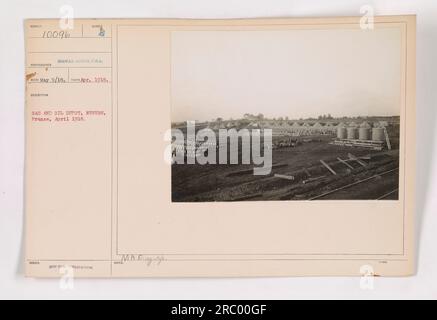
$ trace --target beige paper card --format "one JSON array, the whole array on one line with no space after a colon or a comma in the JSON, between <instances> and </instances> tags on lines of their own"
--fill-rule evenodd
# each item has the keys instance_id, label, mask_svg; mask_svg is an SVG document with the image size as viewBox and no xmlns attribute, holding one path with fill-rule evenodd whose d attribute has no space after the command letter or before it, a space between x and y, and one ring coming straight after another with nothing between
<instances>
[{"instance_id":1,"label":"beige paper card","mask_svg":"<svg viewBox=\"0 0 437 320\"><path fill-rule=\"evenodd\" d=\"M58 277L70 274L79 277L140 277L372 275L393 276L414 274L415 82L415 16L376 17L372 25L357 17L339 18L218 20L79 19L74 21L30 20L25 21L26 60L26 275L34 277Z\"/></svg>"}]
</instances>

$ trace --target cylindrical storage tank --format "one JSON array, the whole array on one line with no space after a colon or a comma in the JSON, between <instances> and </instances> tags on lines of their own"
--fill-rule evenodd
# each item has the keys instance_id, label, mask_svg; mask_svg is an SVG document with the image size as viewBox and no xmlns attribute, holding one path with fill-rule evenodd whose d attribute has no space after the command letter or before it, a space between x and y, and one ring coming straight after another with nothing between
<instances>
[{"instance_id":1,"label":"cylindrical storage tank","mask_svg":"<svg viewBox=\"0 0 437 320\"><path fill-rule=\"evenodd\" d=\"M370 140L371 131L370 128L360 127L359 130L359 139L362 140Z\"/></svg>"},{"instance_id":2,"label":"cylindrical storage tank","mask_svg":"<svg viewBox=\"0 0 437 320\"><path fill-rule=\"evenodd\" d=\"M359 130L358 128L359 138L361 140L370 140L371 134L371 127L367 122L363 122L360 126Z\"/></svg>"},{"instance_id":3,"label":"cylindrical storage tank","mask_svg":"<svg viewBox=\"0 0 437 320\"><path fill-rule=\"evenodd\" d=\"M343 126L339 126L337 129L337 138L342 139L346 139L347 135L347 131L345 127Z\"/></svg>"},{"instance_id":4,"label":"cylindrical storage tank","mask_svg":"<svg viewBox=\"0 0 437 320\"><path fill-rule=\"evenodd\" d=\"M376 127L372 129L372 140L375 141L383 141L385 140L384 129L385 128Z\"/></svg>"},{"instance_id":5,"label":"cylindrical storage tank","mask_svg":"<svg viewBox=\"0 0 437 320\"><path fill-rule=\"evenodd\" d=\"M357 128L355 127L348 127L347 130L347 139L356 139L357 137Z\"/></svg>"}]
</instances>

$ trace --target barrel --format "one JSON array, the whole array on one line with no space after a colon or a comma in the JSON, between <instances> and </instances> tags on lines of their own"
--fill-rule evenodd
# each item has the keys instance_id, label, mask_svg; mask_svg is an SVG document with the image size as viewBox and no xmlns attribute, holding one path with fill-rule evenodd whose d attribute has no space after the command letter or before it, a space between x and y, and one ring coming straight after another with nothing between
<instances>
[{"instance_id":1,"label":"barrel","mask_svg":"<svg viewBox=\"0 0 437 320\"><path fill-rule=\"evenodd\" d=\"M385 139L384 128L376 127L372 129L372 140L375 141L384 141Z\"/></svg>"},{"instance_id":2,"label":"barrel","mask_svg":"<svg viewBox=\"0 0 437 320\"><path fill-rule=\"evenodd\" d=\"M357 137L357 128L355 127L348 127L347 130L347 139L356 139Z\"/></svg>"},{"instance_id":3,"label":"barrel","mask_svg":"<svg viewBox=\"0 0 437 320\"><path fill-rule=\"evenodd\" d=\"M347 135L346 128L342 126L341 126L337 128L337 138L342 139L346 139Z\"/></svg>"},{"instance_id":4,"label":"barrel","mask_svg":"<svg viewBox=\"0 0 437 320\"><path fill-rule=\"evenodd\" d=\"M359 139L362 140L370 140L371 131L370 128L362 127L360 128L359 129Z\"/></svg>"}]
</instances>

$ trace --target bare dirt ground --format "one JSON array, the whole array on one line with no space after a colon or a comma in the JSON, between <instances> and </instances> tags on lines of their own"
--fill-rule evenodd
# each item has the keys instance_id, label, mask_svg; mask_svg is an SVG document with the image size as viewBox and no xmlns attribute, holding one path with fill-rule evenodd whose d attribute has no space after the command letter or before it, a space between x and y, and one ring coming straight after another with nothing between
<instances>
[{"instance_id":1,"label":"bare dirt ground","mask_svg":"<svg viewBox=\"0 0 437 320\"><path fill-rule=\"evenodd\" d=\"M254 165L225 165L173 164L172 169L172 200L176 202L220 201L271 200L344 200L397 199L399 156L399 149L379 151L370 150L366 148L350 147L331 145L332 137L328 136L317 136L295 147L286 147L273 150L273 168L271 174L264 176L254 176L252 170ZM320 159L328 164L336 173L335 175L322 165ZM275 174L293 176L294 180L279 178ZM349 159L349 154L358 157L363 157L360 162ZM347 160L347 166L336 158ZM394 147L398 148L397 141L394 140Z\"/></svg>"}]
</instances>

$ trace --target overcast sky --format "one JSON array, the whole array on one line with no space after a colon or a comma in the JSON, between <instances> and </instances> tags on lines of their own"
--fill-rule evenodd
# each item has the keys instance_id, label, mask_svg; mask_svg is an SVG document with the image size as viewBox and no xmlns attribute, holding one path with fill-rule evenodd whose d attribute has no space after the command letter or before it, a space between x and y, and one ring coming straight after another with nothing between
<instances>
[{"instance_id":1,"label":"overcast sky","mask_svg":"<svg viewBox=\"0 0 437 320\"><path fill-rule=\"evenodd\" d=\"M312 117L329 113L333 116L349 116L400 115L400 108L401 34L398 28L381 28L372 31L353 29L264 31L177 31L172 33L172 121L197 120L210 120L218 117L240 119L244 113L263 114L267 117L289 117L290 119Z\"/></svg>"}]
</instances>

